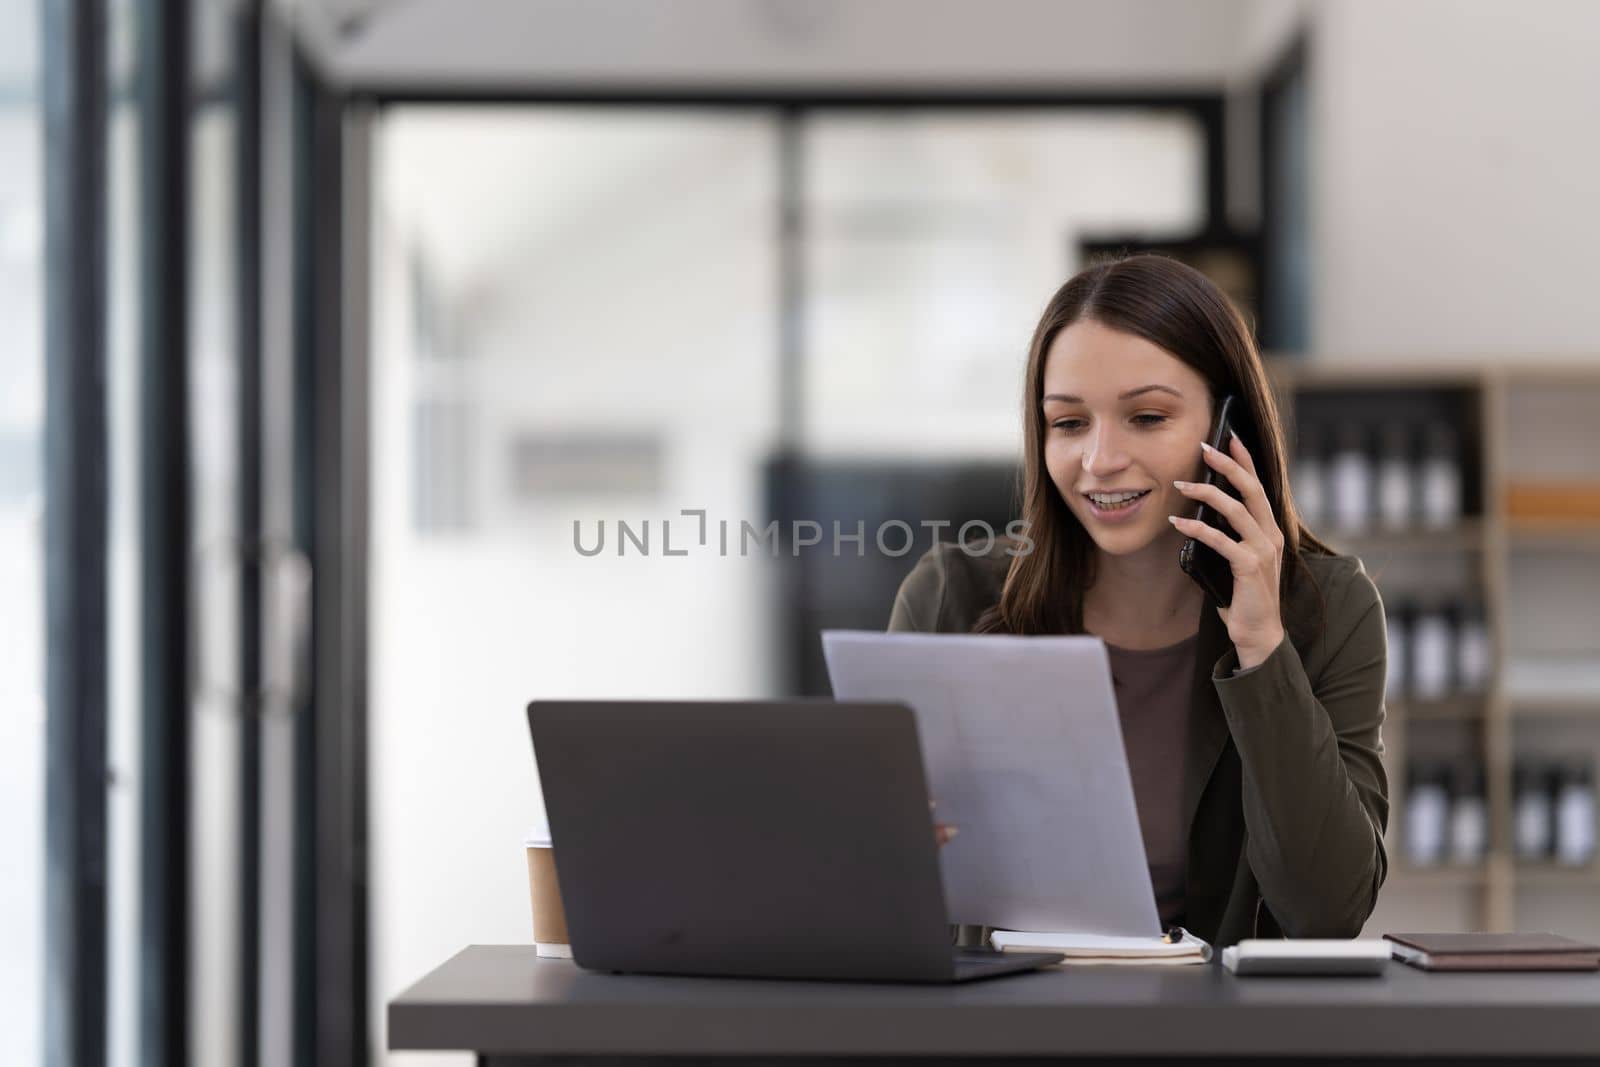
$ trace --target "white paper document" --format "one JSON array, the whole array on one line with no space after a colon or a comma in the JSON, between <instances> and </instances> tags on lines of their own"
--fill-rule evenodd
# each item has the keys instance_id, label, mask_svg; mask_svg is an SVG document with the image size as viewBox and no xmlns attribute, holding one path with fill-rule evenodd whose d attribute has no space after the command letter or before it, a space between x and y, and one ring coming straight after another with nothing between
<instances>
[{"instance_id":1,"label":"white paper document","mask_svg":"<svg viewBox=\"0 0 1600 1067\"><path fill-rule=\"evenodd\" d=\"M1155 938L1161 934L1104 645L1092 636L1046 637L824 631L821 639L836 699L904 702L915 711L937 821L958 827L959 835L940 850L950 920L1027 931L1079 931L1092 934Z\"/></svg>"}]
</instances>

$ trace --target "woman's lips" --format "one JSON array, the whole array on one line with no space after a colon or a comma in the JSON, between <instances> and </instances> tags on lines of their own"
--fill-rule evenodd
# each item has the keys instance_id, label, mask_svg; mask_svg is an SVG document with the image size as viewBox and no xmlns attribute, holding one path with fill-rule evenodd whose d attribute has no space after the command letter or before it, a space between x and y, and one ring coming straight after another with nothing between
<instances>
[{"instance_id":1,"label":"woman's lips","mask_svg":"<svg viewBox=\"0 0 1600 1067\"><path fill-rule=\"evenodd\" d=\"M1129 521L1142 510L1143 505L1148 499L1150 492L1145 490L1145 494L1131 503L1115 509L1103 509L1085 494L1083 498L1087 503L1094 517L1100 521L1110 524L1122 523Z\"/></svg>"}]
</instances>

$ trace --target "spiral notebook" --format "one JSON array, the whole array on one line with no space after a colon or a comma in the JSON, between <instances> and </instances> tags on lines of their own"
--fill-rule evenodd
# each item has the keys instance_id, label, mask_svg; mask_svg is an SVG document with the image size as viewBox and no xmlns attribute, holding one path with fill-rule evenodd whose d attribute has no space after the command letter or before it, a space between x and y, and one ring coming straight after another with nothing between
<instances>
[{"instance_id":1,"label":"spiral notebook","mask_svg":"<svg viewBox=\"0 0 1600 1067\"><path fill-rule=\"evenodd\" d=\"M1182 929L1179 940L1170 940L1166 937L1115 936L1065 932L996 931L991 934L991 946L1004 952L1055 952L1065 955L1061 965L1102 964L1133 965L1164 964L1173 965L1206 963L1212 958L1212 945Z\"/></svg>"}]
</instances>

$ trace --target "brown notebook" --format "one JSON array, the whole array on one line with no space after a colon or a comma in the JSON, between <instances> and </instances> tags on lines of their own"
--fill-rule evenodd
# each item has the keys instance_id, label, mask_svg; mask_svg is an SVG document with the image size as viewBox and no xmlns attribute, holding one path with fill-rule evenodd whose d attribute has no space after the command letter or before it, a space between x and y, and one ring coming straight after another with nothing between
<instances>
[{"instance_id":1,"label":"brown notebook","mask_svg":"<svg viewBox=\"0 0 1600 1067\"><path fill-rule=\"evenodd\" d=\"M1392 944L1394 957L1428 971L1499 971L1532 970L1592 971L1600 968L1600 947L1549 933L1405 933L1384 935Z\"/></svg>"}]
</instances>

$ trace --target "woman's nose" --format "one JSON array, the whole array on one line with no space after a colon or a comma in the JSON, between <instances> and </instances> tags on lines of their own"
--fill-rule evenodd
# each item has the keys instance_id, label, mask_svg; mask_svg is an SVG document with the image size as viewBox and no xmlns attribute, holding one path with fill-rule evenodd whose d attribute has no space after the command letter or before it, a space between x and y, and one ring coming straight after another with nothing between
<instances>
[{"instance_id":1,"label":"woman's nose","mask_svg":"<svg viewBox=\"0 0 1600 1067\"><path fill-rule=\"evenodd\" d=\"M1082 458L1083 468L1086 472L1097 476L1112 473L1126 465L1126 459L1117 436L1113 429L1106 424L1102 424L1089 435Z\"/></svg>"}]
</instances>

